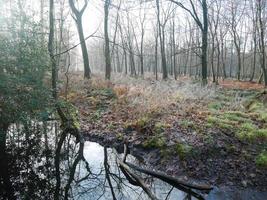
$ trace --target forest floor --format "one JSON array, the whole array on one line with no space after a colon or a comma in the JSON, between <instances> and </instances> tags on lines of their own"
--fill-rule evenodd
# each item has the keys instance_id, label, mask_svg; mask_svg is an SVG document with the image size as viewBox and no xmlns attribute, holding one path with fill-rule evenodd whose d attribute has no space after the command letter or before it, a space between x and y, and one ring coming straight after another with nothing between
<instances>
[{"instance_id":1,"label":"forest floor","mask_svg":"<svg viewBox=\"0 0 267 200\"><path fill-rule=\"evenodd\" d=\"M72 76L68 93L68 100L74 104L78 110L81 131L91 140L96 140L106 145L118 145L127 142L133 154L143 160L149 166L159 170L163 170L169 174L182 177L186 180L192 179L207 182L214 185L266 188L267 184L267 94L261 85L245 82L240 82L229 80L221 81L219 87L211 84L202 88L200 83L185 77L178 80L156 81L150 77L144 79L119 76L114 77L112 81L106 81L94 74L93 79L84 81L81 75L76 74Z\"/></svg>"}]
</instances>

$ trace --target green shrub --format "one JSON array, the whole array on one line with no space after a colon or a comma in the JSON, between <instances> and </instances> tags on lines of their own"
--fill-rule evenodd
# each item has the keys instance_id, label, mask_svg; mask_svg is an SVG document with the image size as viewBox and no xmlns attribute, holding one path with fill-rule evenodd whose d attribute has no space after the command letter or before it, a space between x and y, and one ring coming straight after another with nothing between
<instances>
[{"instance_id":1,"label":"green shrub","mask_svg":"<svg viewBox=\"0 0 267 200\"><path fill-rule=\"evenodd\" d=\"M267 168L267 152L265 151L263 151L263 152L259 154L256 158L256 165L259 167Z\"/></svg>"},{"instance_id":2,"label":"green shrub","mask_svg":"<svg viewBox=\"0 0 267 200\"><path fill-rule=\"evenodd\" d=\"M212 102L208 104L208 108L211 110L221 110L223 108L223 104L220 102Z\"/></svg>"},{"instance_id":3,"label":"green shrub","mask_svg":"<svg viewBox=\"0 0 267 200\"><path fill-rule=\"evenodd\" d=\"M175 146L175 148L176 152L180 159L185 159L186 156L192 151L192 147L188 145L179 143L178 142Z\"/></svg>"},{"instance_id":4,"label":"green shrub","mask_svg":"<svg viewBox=\"0 0 267 200\"><path fill-rule=\"evenodd\" d=\"M153 136L153 137L148 139L143 143L143 147L148 148L161 148L159 149L166 147L166 142L165 138L161 137L159 137Z\"/></svg>"}]
</instances>

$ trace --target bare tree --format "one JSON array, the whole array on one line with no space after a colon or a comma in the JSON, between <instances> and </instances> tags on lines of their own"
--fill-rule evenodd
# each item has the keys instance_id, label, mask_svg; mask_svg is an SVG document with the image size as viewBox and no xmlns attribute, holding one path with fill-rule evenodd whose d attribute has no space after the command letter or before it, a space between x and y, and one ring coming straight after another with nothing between
<instances>
[{"instance_id":1,"label":"bare tree","mask_svg":"<svg viewBox=\"0 0 267 200\"><path fill-rule=\"evenodd\" d=\"M176 4L182 8L189 13L196 23L200 29L202 34L202 48L201 46L202 52L201 58L202 68L202 79L203 85L206 85L207 83L207 63L208 65L207 58L208 38L208 10L207 1L205 0L201 0L199 1L202 9L202 21L201 19L197 12L196 7L193 1L191 0L189 0L191 7L191 9L187 8L185 5L178 1L174 0L168 0Z\"/></svg>"},{"instance_id":2,"label":"bare tree","mask_svg":"<svg viewBox=\"0 0 267 200\"><path fill-rule=\"evenodd\" d=\"M56 101L57 97L57 69L56 60L54 54L54 27L55 29L54 20L54 0L50 0L49 8L50 6L49 13L49 35L48 50L49 52L52 69L52 84L53 96Z\"/></svg>"},{"instance_id":3,"label":"bare tree","mask_svg":"<svg viewBox=\"0 0 267 200\"><path fill-rule=\"evenodd\" d=\"M146 14L144 10L143 16L140 17L141 31L140 51L140 55L141 71L141 75L144 76L144 54L143 56L144 52L144 42L145 26ZM141 12L141 10L139 11ZM141 15L141 13L139 14Z\"/></svg>"},{"instance_id":4,"label":"bare tree","mask_svg":"<svg viewBox=\"0 0 267 200\"><path fill-rule=\"evenodd\" d=\"M109 80L110 80L111 74L111 63L110 52L109 43L108 26L108 20L109 12L110 0L105 0L104 9L105 16L104 19L104 27L105 43L105 60L106 64L105 69L105 78Z\"/></svg>"},{"instance_id":5,"label":"bare tree","mask_svg":"<svg viewBox=\"0 0 267 200\"><path fill-rule=\"evenodd\" d=\"M165 48L165 40L164 29L166 22L163 24L161 23L160 16L160 9L159 0L156 0L157 13L158 29L159 30L158 32L160 43L161 56L162 62L162 77L163 79L167 79L168 78L167 67L166 57Z\"/></svg>"},{"instance_id":6,"label":"bare tree","mask_svg":"<svg viewBox=\"0 0 267 200\"><path fill-rule=\"evenodd\" d=\"M86 45L83 31L82 18L84 12L88 4L87 0L84 0L84 4L81 10L78 10L75 5L74 0L69 0L69 4L73 14L74 14L73 19L74 19L76 23L80 41L83 58L84 68L84 77L86 78L90 78L91 76L91 70L89 64L89 59Z\"/></svg>"},{"instance_id":7,"label":"bare tree","mask_svg":"<svg viewBox=\"0 0 267 200\"><path fill-rule=\"evenodd\" d=\"M265 36L266 22L264 18L264 14L266 7L266 1L262 0L257 0L256 4L257 12L258 29L259 39L259 40L260 60L262 72L264 78L265 84L266 87L267 85L267 77L266 60L265 42Z\"/></svg>"}]
</instances>

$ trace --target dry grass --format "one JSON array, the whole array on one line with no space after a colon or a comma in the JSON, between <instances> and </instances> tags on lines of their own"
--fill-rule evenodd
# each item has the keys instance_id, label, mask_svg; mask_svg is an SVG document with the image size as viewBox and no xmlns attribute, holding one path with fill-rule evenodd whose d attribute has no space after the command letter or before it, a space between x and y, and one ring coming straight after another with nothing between
<instances>
[{"instance_id":1,"label":"dry grass","mask_svg":"<svg viewBox=\"0 0 267 200\"><path fill-rule=\"evenodd\" d=\"M122 109L130 108L133 113L131 113L137 117L141 117L148 113L163 113L169 111L172 106L175 106L176 111L180 111L185 113L191 110L196 111L201 111L206 110L210 103L219 101L223 101L227 102L224 109L229 110L237 110L242 108L243 103L246 98L242 97L240 92L237 91L230 94L231 98L225 99L220 98L226 98L226 94L218 92L222 88L219 86L209 85L205 87L202 87L200 82L195 81L185 77L178 80L169 79L165 81L160 80L156 81L153 77L148 75L144 78L135 78L128 76L117 74L113 74L111 82L103 79L104 74L93 74L91 80L84 80L82 73L70 74L69 87L69 93L78 99L79 97L73 93L77 93L81 96L86 95L87 91L110 88L112 88L118 99L117 103L122 105Z\"/></svg>"},{"instance_id":2,"label":"dry grass","mask_svg":"<svg viewBox=\"0 0 267 200\"><path fill-rule=\"evenodd\" d=\"M152 80L148 78L144 79L138 78L138 79L130 77L122 76L115 76L112 81L115 85L115 89L116 93L120 96L126 97L130 105L143 112L150 112L156 110L162 110L169 107L170 105L180 103L181 105L191 100L198 101L204 101L208 99L214 98L216 96L216 92L215 88L208 86L203 88L200 83L195 83L190 80L182 80L178 81L174 80L158 81Z\"/></svg>"}]
</instances>

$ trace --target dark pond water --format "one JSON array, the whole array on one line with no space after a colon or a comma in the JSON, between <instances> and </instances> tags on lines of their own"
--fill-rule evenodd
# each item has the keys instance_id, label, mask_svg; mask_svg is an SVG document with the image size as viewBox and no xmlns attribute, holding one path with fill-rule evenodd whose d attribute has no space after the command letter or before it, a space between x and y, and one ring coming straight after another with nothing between
<instances>
[{"instance_id":1,"label":"dark pond water","mask_svg":"<svg viewBox=\"0 0 267 200\"><path fill-rule=\"evenodd\" d=\"M62 142L62 148L57 153L56 149L60 141L61 132L58 124L53 122L49 123L39 123L31 122L27 127L18 125L13 125L10 129L7 140L6 153L5 160L0 161L5 163L4 169L0 169L1 173L0 192L0 199L51 199L110 200L143 200L150 199L141 187L131 184L118 165L117 158L118 155L115 149L103 147L98 143L87 141L82 146L75 142L75 138L69 134ZM191 195L179 190L164 182L154 178L135 172L138 176L142 178L146 184L159 200L167 199L172 200L197 199ZM267 193L247 190L243 191L235 189L215 189L208 194L202 194L198 192L203 198L211 200L214 199L257 199L262 200L266 199ZM129 154L126 160L139 166L146 167L139 160ZM123 157L120 153L119 157Z\"/></svg>"}]
</instances>

